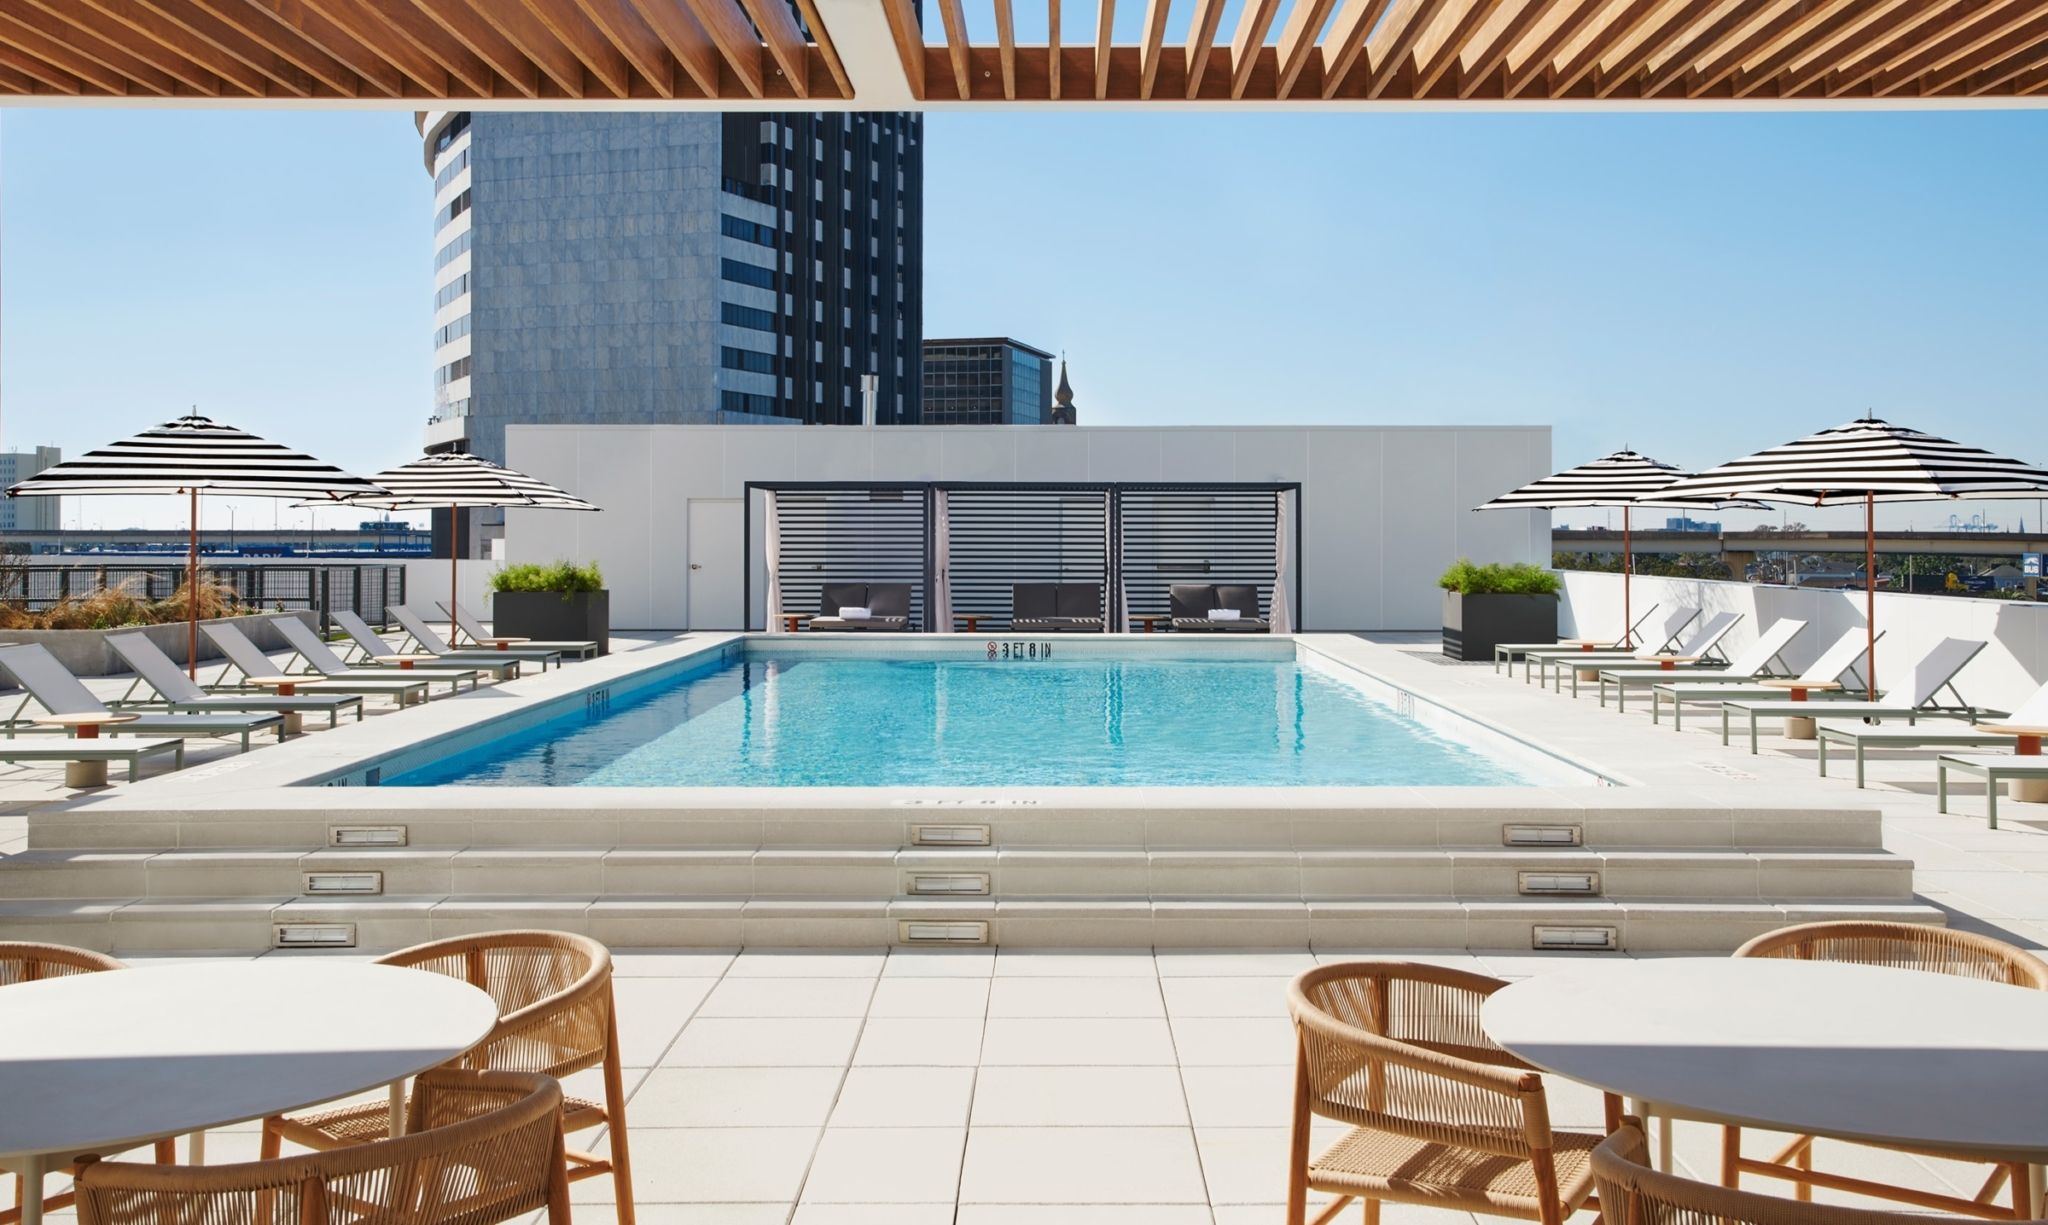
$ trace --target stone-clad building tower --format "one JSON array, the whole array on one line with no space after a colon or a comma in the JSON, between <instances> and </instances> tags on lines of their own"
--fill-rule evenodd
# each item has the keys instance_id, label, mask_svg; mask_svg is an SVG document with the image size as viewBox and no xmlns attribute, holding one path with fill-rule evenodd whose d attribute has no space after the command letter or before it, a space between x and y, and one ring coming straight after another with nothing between
<instances>
[{"instance_id":1,"label":"stone-clad building tower","mask_svg":"<svg viewBox=\"0 0 2048 1225\"><path fill-rule=\"evenodd\" d=\"M921 419L922 121L915 113L429 112L421 117L426 166L435 181L434 409L427 431L428 450L464 449L502 463L508 423L858 423L862 374L879 377L878 421L913 424Z\"/></svg>"}]
</instances>

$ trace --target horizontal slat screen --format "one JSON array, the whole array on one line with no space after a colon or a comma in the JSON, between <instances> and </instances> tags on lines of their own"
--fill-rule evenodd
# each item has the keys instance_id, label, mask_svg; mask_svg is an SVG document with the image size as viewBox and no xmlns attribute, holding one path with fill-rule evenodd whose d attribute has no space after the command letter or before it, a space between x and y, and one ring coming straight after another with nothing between
<instances>
[{"instance_id":1,"label":"horizontal slat screen","mask_svg":"<svg viewBox=\"0 0 2048 1225\"><path fill-rule=\"evenodd\" d=\"M1003 491L954 490L947 493L953 606L956 618L975 613L989 619L981 623L987 629L1008 629L1011 620L1014 584L1036 582L1105 583L1107 576L1107 495L1098 491Z\"/></svg>"},{"instance_id":2,"label":"horizontal slat screen","mask_svg":"<svg viewBox=\"0 0 2048 1225\"><path fill-rule=\"evenodd\" d=\"M782 607L789 613L818 613L823 586L829 583L911 583L910 629L924 628L926 544L926 492L921 486L902 489L781 491L776 494L781 537Z\"/></svg>"},{"instance_id":3,"label":"horizontal slat screen","mask_svg":"<svg viewBox=\"0 0 2048 1225\"><path fill-rule=\"evenodd\" d=\"M1253 584L1259 588L1261 617L1269 611L1272 585L1275 580L1275 531L1278 499L1273 491L1213 491L1193 492L1122 491L1121 504L1123 547L1121 574L1130 616L1169 614L1169 587L1173 584Z\"/></svg>"}]
</instances>

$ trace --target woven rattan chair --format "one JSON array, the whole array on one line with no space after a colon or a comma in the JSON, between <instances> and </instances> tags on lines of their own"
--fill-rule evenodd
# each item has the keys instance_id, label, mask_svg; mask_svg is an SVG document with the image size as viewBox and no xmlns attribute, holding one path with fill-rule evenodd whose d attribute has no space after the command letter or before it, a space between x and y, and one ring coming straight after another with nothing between
<instances>
[{"instance_id":1,"label":"woven rattan chair","mask_svg":"<svg viewBox=\"0 0 2048 1225\"><path fill-rule=\"evenodd\" d=\"M1798 925L1766 933L1737 948L1733 956L1841 962L1948 974L2037 990L2048 990L2048 963L2020 948L1981 935L1918 924L1848 921ZM1752 1173L1794 1182L1796 1199L1809 1202L1815 1185L1918 1206L1997 1220L2029 1217L2027 1167L1997 1162L1974 1199L1968 1200L1813 1170L1813 1136L1797 1136L1766 1162L1741 1155L1741 1128L1724 1127L1722 1184L1738 1188L1741 1174ZM1993 1202L2010 1180L2013 1203L2006 1207Z\"/></svg>"},{"instance_id":2,"label":"woven rattan chair","mask_svg":"<svg viewBox=\"0 0 2048 1225\"><path fill-rule=\"evenodd\" d=\"M550 1225L571 1225L564 1169L560 1085L549 1077L532 1074L435 1069L417 1078L405 1136L285 1159L216 1166L162 1166L82 1160L77 1181L79 1225L170 1225L181 1222L236 1222L245 1225L327 1225L336 1221L368 1221L380 1225L487 1225L546 1209Z\"/></svg>"},{"instance_id":3,"label":"woven rattan chair","mask_svg":"<svg viewBox=\"0 0 2048 1225\"><path fill-rule=\"evenodd\" d=\"M490 994L500 1009L500 1022L486 1038L449 1066L538 1073L559 1078L601 1064L605 1087L604 1103L564 1098L566 1133L607 1125L608 1159L572 1149L566 1153L571 1181L610 1173L614 1181L619 1225L635 1225L624 1092L613 1000L610 952L601 944L581 935L542 931L506 931L454 938L416 946L378 958L378 963L415 968L462 979ZM265 1121L261 1152L265 1158L276 1158L284 1140L320 1151L385 1139L389 1128L389 1106L380 1101L295 1117L273 1117Z\"/></svg>"},{"instance_id":4,"label":"woven rattan chair","mask_svg":"<svg viewBox=\"0 0 2048 1225\"><path fill-rule=\"evenodd\" d=\"M0 987L52 978L127 968L126 964L105 954L61 945L30 942L0 942ZM21 1220L25 1181L17 1174L13 1179L15 1207L0 1210L0 1225L14 1225ZM45 1198L44 1212L54 1212L73 1205L72 1192ZM157 1160L170 1161L173 1155L173 1142L166 1140L156 1145Z\"/></svg>"},{"instance_id":5,"label":"woven rattan chair","mask_svg":"<svg viewBox=\"0 0 2048 1225\"><path fill-rule=\"evenodd\" d=\"M1726 1188L1658 1172L1648 1163L1648 1146L1639 1121L1629 1115L1618 1130L1592 1152L1591 1166L1604 1225L1949 1225L1959 1218L1920 1214L1898 1213L1800 1202Z\"/></svg>"},{"instance_id":6,"label":"woven rattan chair","mask_svg":"<svg viewBox=\"0 0 2048 1225\"><path fill-rule=\"evenodd\" d=\"M1328 1223L1353 1199L1363 1199L1366 1223L1377 1225L1380 1201L1415 1203L1558 1224L1586 1201L1591 1191L1589 1156L1601 1135L1552 1131L1541 1075L1487 1038L1479 1023L1479 1005L1506 982L1462 971L1398 961L1364 961L1318 967L1294 978L1287 993L1298 1039L1288 1192L1288 1225L1304 1225L1309 1189L1338 1196L1315 1220ZM1310 1159L1310 1121L1315 1114L1355 1125L1319 1156ZM1618 1122L1618 1102L1610 1100L1609 1111Z\"/></svg>"}]
</instances>

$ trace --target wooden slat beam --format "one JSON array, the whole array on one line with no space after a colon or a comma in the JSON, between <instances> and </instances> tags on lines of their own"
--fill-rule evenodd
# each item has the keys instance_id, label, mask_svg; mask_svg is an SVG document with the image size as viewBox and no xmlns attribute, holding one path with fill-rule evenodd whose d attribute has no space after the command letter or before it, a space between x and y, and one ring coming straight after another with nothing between
<instances>
[{"instance_id":1,"label":"wooden slat beam","mask_svg":"<svg viewBox=\"0 0 2048 1225\"><path fill-rule=\"evenodd\" d=\"M1820 66L1827 97L1838 97L1851 92L1886 70L1909 64L1920 65L1910 76L1932 68L1942 49L1966 43L1968 31L1984 27L1987 16L2006 10L2003 0L1959 0L1939 6L1914 20L1901 22L1889 34L1843 54L1829 56ZM2030 4L2032 0L2008 0L2014 10ZM1798 75L1807 76L1813 65L1808 65Z\"/></svg>"},{"instance_id":2,"label":"wooden slat beam","mask_svg":"<svg viewBox=\"0 0 2048 1225\"><path fill-rule=\"evenodd\" d=\"M72 81L78 87L65 92L82 92L86 86L117 96L124 96L129 92L130 82L126 76L87 56L70 46L14 19L11 15L0 13L0 45L11 49L18 56L33 60Z\"/></svg>"},{"instance_id":3,"label":"wooden slat beam","mask_svg":"<svg viewBox=\"0 0 2048 1225\"><path fill-rule=\"evenodd\" d=\"M1098 0L1098 11L1097 34L1094 52L1095 81L1094 86L1095 97L1099 100L1107 98L1109 86L1115 5L1115 0Z\"/></svg>"},{"instance_id":4,"label":"wooden slat beam","mask_svg":"<svg viewBox=\"0 0 2048 1225\"><path fill-rule=\"evenodd\" d=\"M315 78L295 64L240 32L201 7L196 0L136 0L139 5L155 12L168 22L247 67L261 78L286 93L299 97L312 97L315 92ZM266 84L264 93L272 92Z\"/></svg>"},{"instance_id":5,"label":"wooden slat beam","mask_svg":"<svg viewBox=\"0 0 2048 1225\"><path fill-rule=\"evenodd\" d=\"M179 82L172 76L84 28L72 24L51 13L29 5L18 5L11 14L16 23L27 27L93 61L129 83L131 88L122 92L131 93L137 85L145 92L163 96L174 95Z\"/></svg>"},{"instance_id":6,"label":"wooden slat beam","mask_svg":"<svg viewBox=\"0 0 2048 1225\"><path fill-rule=\"evenodd\" d=\"M544 76L570 97L580 99L590 93L585 64L520 0L471 0L464 6L499 32L527 59L539 67ZM451 6L463 4L463 0L448 0Z\"/></svg>"},{"instance_id":7,"label":"wooden slat beam","mask_svg":"<svg viewBox=\"0 0 2048 1225\"><path fill-rule=\"evenodd\" d=\"M1794 95L1827 77L1836 68L1857 63L1867 56L1876 56L1881 61L1895 48L1899 39L1910 39L1931 21L1938 21L1947 7L1941 0L1908 0L1882 17L1845 34L1823 50L1809 57L1804 63L1789 66L1778 82L1780 96Z\"/></svg>"},{"instance_id":8,"label":"wooden slat beam","mask_svg":"<svg viewBox=\"0 0 2048 1225\"><path fill-rule=\"evenodd\" d=\"M1282 29L1277 45L1278 76L1276 83L1276 98L1287 98L1316 48L1316 44L1337 0L1294 0L1288 19Z\"/></svg>"},{"instance_id":9,"label":"wooden slat beam","mask_svg":"<svg viewBox=\"0 0 2048 1225\"><path fill-rule=\"evenodd\" d=\"M1577 6L1531 49L1520 65L1510 64L1503 97L1512 99L1518 96L1534 82L1545 78L1560 48L1570 45L1606 8L1609 0L1579 0Z\"/></svg>"},{"instance_id":10,"label":"wooden slat beam","mask_svg":"<svg viewBox=\"0 0 2048 1225\"><path fill-rule=\"evenodd\" d=\"M524 0L525 9L547 32L581 64L586 73L586 83L594 77L596 85L618 98L630 97L630 76L628 59L574 0ZM498 0L493 6L494 12L510 7L506 0ZM665 74L664 78L672 88L672 75Z\"/></svg>"},{"instance_id":11,"label":"wooden slat beam","mask_svg":"<svg viewBox=\"0 0 2048 1225\"><path fill-rule=\"evenodd\" d=\"M1550 81L1550 97L1563 97L1581 80L1593 72L1609 54L1654 17L1663 6L1664 0L1634 0L1600 23L1592 38L1555 72Z\"/></svg>"},{"instance_id":12,"label":"wooden slat beam","mask_svg":"<svg viewBox=\"0 0 2048 1225\"><path fill-rule=\"evenodd\" d=\"M1257 63L1259 55L1277 12L1281 0L1245 0L1231 46L1232 78L1231 96L1235 99L1243 97ZM1356 0L1362 4L1384 4L1386 0Z\"/></svg>"},{"instance_id":13,"label":"wooden slat beam","mask_svg":"<svg viewBox=\"0 0 2048 1225\"><path fill-rule=\"evenodd\" d=\"M675 61L658 35L637 11L623 0L576 0L576 6L592 25L655 90L662 98L673 98L675 94Z\"/></svg>"},{"instance_id":14,"label":"wooden slat beam","mask_svg":"<svg viewBox=\"0 0 2048 1225\"><path fill-rule=\"evenodd\" d=\"M1324 45L1324 71L1323 96L1327 99L1335 96L1364 52L1366 41L1386 14L1390 0L1344 0ZM1249 65L1241 65L1244 75L1249 76Z\"/></svg>"},{"instance_id":15,"label":"wooden slat beam","mask_svg":"<svg viewBox=\"0 0 2048 1225\"><path fill-rule=\"evenodd\" d=\"M927 85L924 38L914 0L881 0L895 47L913 97L921 101L927 99Z\"/></svg>"},{"instance_id":16,"label":"wooden slat beam","mask_svg":"<svg viewBox=\"0 0 2048 1225\"><path fill-rule=\"evenodd\" d=\"M230 86L240 93L254 97L268 96L268 79L245 64L163 19L161 15L132 0L80 0L81 5L149 42L198 65L220 80L224 88Z\"/></svg>"},{"instance_id":17,"label":"wooden slat beam","mask_svg":"<svg viewBox=\"0 0 2048 1225\"><path fill-rule=\"evenodd\" d=\"M1717 55L1779 0L1743 0L1673 52L1663 65L1653 70L1640 92L1640 97L1651 97L1686 77L1698 64Z\"/></svg>"},{"instance_id":18,"label":"wooden slat beam","mask_svg":"<svg viewBox=\"0 0 2048 1225\"><path fill-rule=\"evenodd\" d=\"M1413 94L1416 98L1426 97L1434 86L1453 65L1457 63L1471 41L1498 10L1503 0L1467 0L1466 8L1443 43L1431 53L1428 62L1420 65Z\"/></svg>"},{"instance_id":19,"label":"wooden slat beam","mask_svg":"<svg viewBox=\"0 0 2048 1225\"><path fill-rule=\"evenodd\" d=\"M219 97L225 88L221 77L207 65L184 56L147 35L117 21L77 0L27 0L29 5L134 57L196 93L208 97Z\"/></svg>"},{"instance_id":20,"label":"wooden slat beam","mask_svg":"<svg viewBox=\"0 0 2048 1225\"><path fill-rule=\"evenodd\" d=\"M840 96L851 100L855 95L850 76L816 5L816 0L796 0L820 54L825 61Z\"/></svg>"},{"instance_id":21,"label":"wooden slat beam","mask_svg":"<svg viewBox=\"0 0 2048 1225\"><path fill-rule=\"evenodd\" d=\"M1873 92L1881 96L1916 78L1923 78L1921 89L1935 93L1972 75L1976 71L2040 41L2048 24L2048 15L2036 4L2018 1L1993 6L1975 20L1946 28L1942 36L1928 41L1895 58L1865 78L1873 80ZM1836 92L1831 81L1831 96Z\"/></svg>"},{"instance_id":22,"label":"wooden slat beam","mask_svg":"<svg viewBox=\"0 0 2048 1225\"><path fill-rule=\"evenodd\" d=\"M496 73L511 80L532 83L529 94L524 84L514 85L529 97L541 97L542 77L553 80L558 88L572 97L583 97L582 67L566 49L560 47L515 0L503 0L503 14L517 21L525 36L514 35L507 20L488 20L463 0L411 0L414 5L432 21L491 66ZM542 47L545 61L529 50L529 43Z\"/></svg>"},{"instance_id":23,"label":"wooden slat beam","mask_svg":"<svg viewBox=\"0 0 2048 1225\"><path fill-rule=\"evenodd\" d=\"M753 98L764 97L766 72L764 49L750 22L735 0L687 0L690 9L710 37L728 66Z\"/></svg>"},{"instance_id":24,"label":"wooden slat beam","mask_svg":"<svg viewBox=\"0 0 2048 1225\"><path fill-rule=\"evenodd\" d=\"M1775 16L1705 63L1687 80L1687 97L1700 97L1740 71L1743 64L1754 62L1760 57L1771 56L1828 20L1852 0L1803 0L1798 4Z\"/></svg>"},{"instance_id":25,"label":"wooden slat beam","mask_svg":"<svg viewBox=\"0 0 2048 1225\"><path fill-rule=\"evenodd\" d=\"M1607 98L1632 82L1640 84L1642 74L1649 63L1676 42L1721 4L1723 0L1686 0L1673 10L1652 16L1653 28L1613 64L1600 67L1601 81L1596 91L1596 97Z\"/></svg>"},{"instance_id":26,"label":"wooden slat beam","mask_svg":"<svg viewBox=\"0 0 2048 1225\"><path fill-rule=\"evenodd\" d=\"M0 64L58 93L76 97L85 91L80 79L10 45L0 43ZM32 89L24 92L36 92Z\"/></svg>"},{"instance_id":27,"label":"wooden slat beam","mask_svg":"<svg viewBox=\"0 0 2048 1225\"><path fill-rule=\"evenodd\" d=\"M741 0L774 60L798 98L808 98L810 94L808 78L809 66L808 46L785 0Z\"/></svg>"},{"instance_id":28,"label":"wooden slat beam","mask_svg":"<svg viewBox=\"0 0 2048 1225\"><path fill-rule=\"evenodd\" d=\"M1770 85L1776 85L1793 66L1805 62L1808 57L1853 36L1857 32L1886 17L1913 0L1879 0L1874 4L1852 4L1832 11L1829 16L1780 48L1773 54L1743 68L1732 77L1735 97L1746 97ZM1786 92L1778 88L1777 93L1782 97Z\"/></svg>"},{"instance_id":29,"label":"wooden slat beam","mask_svg":"<svg viewBox=\"0 0 2048 1225\"><path fill-rule=\"evenodd\" d=\"M970 52L964 15L959 0L937 0L942 16L950 61L953 67L957 97L963 101L969 100L971 93L971 75Z\"/></svg>"},{"instance_id":30,"label":"wooden slat beam","mask_svg":"<svg viewBox=\"0 0 2048 1225\"><path fill-rule=\"evenodd\" d=\"M1462 98L1470 98L1502 67L1511 51L1565 0L1526 0L1490 42L1480 47L1475 53L1469 65L1462 70L1458 95Z\"/></svg>"},{"instance_id":31,"label":"wooden slat beam","mask_svg":"<svg viewBox=\"0 0 2048 1225\"><path fill-rule=\"evenodd\" d=\"M26 75L10 67L0 64L0 92L18 95L32 95L35 91L35 82Z\"/></svg>"},{"instance_id":32,"label":"wooden slat beam","mask_svg":"<svg viewBox=\"0 0 2048 1225\"><path fill-rule=\"evenodd\" d=\"M1982 69L1971 78L1966 91L1969 96L1982 96L2011 83L2013 93L2022 95L2026 94L2029 74L2048 70L2048 43L2042 43Z\"/></svg>"},{"instance_id":33,"label":"wooden slat beam","mask_svg":"<svg viewBox=\"0 0 2048 1225\"><path fill-rule=\"evenodd\" d=\"M1386 18L1367 40L1363 52L1369 76L1366 91L1367 98L1379 98L1391 86L1418 43L1443 10L1448 0L1399 0Z\"/></svg>"},{"instance_id":34,"label":"wooden slat beam","mask_svg":"<svg viewBox=\"0 0 2048 1225\"><path fill-rule=\"evenodd\" d=\"M1061 95L1061 0L1047 0L1048 6L1048 99L1058 100Z\"/></svg>"},{"instance_id":35,"label":"wooden slat beam","mask_svg":"<svg viewBox=\"0 0 2048 1225\"><path fill-rule=\"evenodd\" d=\"M1191 99L1197 97L1213 48L1226 0L1195 0L1195 9L1192 15L1186 49L1186 65L1187 81L1185 97ZM1059 0L1051 0L1056 5Z\"/></svg>"},{"instance_id":36,"label":"wooden slat beam","mask_svg":"<svg viewBox=\"0 0 2048 1225\"><path fill-rule=\"evenodd\" d=\"M390 49L368 42L343 24L330 19L321 11L297 0L237 0L258 19L294 32L363 79L365 83L391 97L405 96L404 82L408 77L433 97L446 97L450 77L446 69L431 63L381 29L375 31L391 43Z\"/></svg>"},{"instance_id":37,"label":"wooden slat beam","mask_svg":"<svg viewBox=\"0 0 2048 1225\"><path fill-rule=\"evenodd\" d=\"M441 42L458 53L474 73L455 73L446 60L423 51L414 41L403 36L383 14L368 7L364 0L247 0L251 4L288 27L302 31L342 62L355 66L366 79L373 79L378 65L394 68L436 98L447 97L459 80L482 97L490 96L492 74L488 68L441 33ZM392 5L419 27L433 29L411 6L399 0Z\"/></svg>"},{"instance_id":38,"label":"wooden slat beam","mask_svg":"<svg viewBox=\"0 0 2048 1225\"><path fill-rule=\"evenodd\" d=\"M371 80L309 41L303 33L283 26L246 0L191 0L195 8L206 11L253 42L345 97L357 97L364 83L388 97L399 97L402 89L402 75L387 64Z\"/></svg>"},{"instance_id":39,"label":"wooden slat beam","mask_svg":"<svg viewBox=\"0 0 2048 1225\"><path fill-rule=\"evenodd\" d=\"M431 85L437 73L450 93L458 82L481 99L496 96L495 82L501 80L526 98L537 97L538 71L528 63L519 77L495 73L489 64L408 0L304 0L305 4L343 28L355 33L369 46L392 61L415 80ZM258 0L264 4L277 6L281 14L289 13L292 0Z\"/></svg>"},{"instance_id":40,"label":"wooden slat beam","mask_svg":"<svg viewBox=\"0 0 2048 1225\"><path fill-rule=\"evenodd\" d=\"M1011 0L993 0L998 40L998 54L1004 99L1012 101L1016 100L1016 43Z\"/></svg>"},{"instance_id":41,"label":"wooden slat beam","mask_svg":"<svg viewBox=\"0 0 2048 1225\"><path fill-rule=\"evenodd\" d=\"M1140 48L1140 97L1147 100L1152 97L1162 57L1165 31L1170 9L1170 0L1148 0ZM1300 0L1301 3L1313 3L1321 0ZM1007 0L997 0L1000 5Z\"/></svg>"},{"instance_id":42,"label":"wooden slat beam","mask_svg":"<svg viewBox=\"0 0 2048 1225\"><path fill-rule=\"evenodd\" d=\"M720 54L710 36L686 7L671 0L621 0L636 11L654 32L699 90L708 98L720 97L719 75Z\"/></svg>"}]
</instances>

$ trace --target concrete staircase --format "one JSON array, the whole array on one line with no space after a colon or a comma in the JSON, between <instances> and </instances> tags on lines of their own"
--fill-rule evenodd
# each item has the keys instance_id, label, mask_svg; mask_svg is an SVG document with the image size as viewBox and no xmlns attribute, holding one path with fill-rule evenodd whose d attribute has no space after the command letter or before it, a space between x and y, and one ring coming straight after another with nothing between
<instances>
[{"instance_id":1,"label":"concrete staircase","mask_svg":"<svg viewBox=\"0 0 2048 1225\"><path fill-rule=\"evenodd\" d=\"M1726 950L1755 934L1795 922L1856 916L1940 923L1940 911L1913 901L1911 862L1880 849L1878 810L1838 805L1740 805L1672 788L1516 790L1513 808L1480 788L1391 793L1373 806L1308 788L1285 808L1247 809L1225 790L1122 797L1091 789L1049 789L975 802L864 790L805 797L740 789L683 801L666 792L627 792L603 815L549 808L544 795L495 805L488 789L298 789L291 803L97 814L89 808L32 815L29 850L0 860L0 939L44 939L119 953L291 946L387 949L462 932L521 926L583 931L615 946L855 946L998 943L1040 947L1082 946Z\"/></svg>"}]
</instances>

